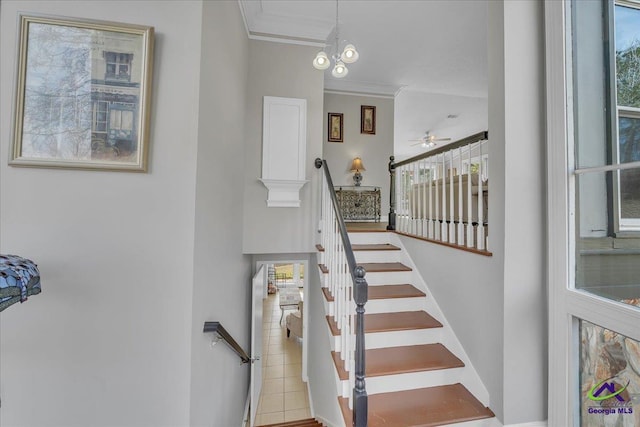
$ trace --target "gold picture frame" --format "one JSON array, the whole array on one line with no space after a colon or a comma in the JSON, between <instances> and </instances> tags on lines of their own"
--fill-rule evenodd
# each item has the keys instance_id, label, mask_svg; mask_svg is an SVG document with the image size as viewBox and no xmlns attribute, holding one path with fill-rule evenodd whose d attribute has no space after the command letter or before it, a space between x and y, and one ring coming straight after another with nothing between
<instances>
[{"instance_id":1,"label":"gold picture frame","mask_svg":"<svg viewBox=\"0 0 640 427\"><path fill-rule=\"evenodd\" d=\"M19 20L19 45L13 127L13 143L9 164L15 166L111 170L145 172L147 167L154 31L153 27L100 21L44 16L20 15Z\"/></svg>"},{"instance_id":2,"label":"gold picture frame","mask_svg":"<svg viewBox=\"0 0 640 427\"><path fill-rule=\"evenodd\" d=\"M343 113L328 113L328 142L343 142Z\"/></svg>"},{"instance_id":3,"label":"gold picture frame","mask_svg":"<svg viewBox=\"0 0 640 427\"><path fill-rule=\"evenodd\" d=\"M376 131L376 106L371 106L361 105L361 134L370 134L375 135Z\"/></svg>"}]
</instances>

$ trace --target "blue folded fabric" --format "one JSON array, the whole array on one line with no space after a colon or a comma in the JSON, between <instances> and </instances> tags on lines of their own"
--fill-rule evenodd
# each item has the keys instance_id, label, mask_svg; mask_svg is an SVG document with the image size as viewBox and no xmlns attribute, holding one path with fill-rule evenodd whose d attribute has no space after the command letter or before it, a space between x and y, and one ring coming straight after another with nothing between
<instances>
[{"instance_id":1,"label":"blue folded fabric","mask_svg":"<svg viewBox=\"0 0 640 427\"><path fill-rule=\"evenodd\" d=\"M16 302L23 302L27 300L28 296L41 293L40 275L37 266L33 261L14 255L0 255L0 312Z\"/></svg>"}]
</instances>

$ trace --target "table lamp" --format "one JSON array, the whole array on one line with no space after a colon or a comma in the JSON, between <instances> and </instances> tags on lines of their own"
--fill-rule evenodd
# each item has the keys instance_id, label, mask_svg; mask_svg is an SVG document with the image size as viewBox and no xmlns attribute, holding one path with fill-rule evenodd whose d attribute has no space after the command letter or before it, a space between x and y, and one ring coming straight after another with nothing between
<instances>
[{"instance_id":1,"label":"table lamp","mask_svg":"<svg viewBox=\"0 0 640 427\"><path fill-rule=\"evenodd\" d=\"M351 172L355 172L353 177L355 184L355 186L361 186L362 176L360 172L366 170L363 165L362 161L360 157L356 157L355 159L354 157L351 167Z\"/></svg>"}]
</instances>

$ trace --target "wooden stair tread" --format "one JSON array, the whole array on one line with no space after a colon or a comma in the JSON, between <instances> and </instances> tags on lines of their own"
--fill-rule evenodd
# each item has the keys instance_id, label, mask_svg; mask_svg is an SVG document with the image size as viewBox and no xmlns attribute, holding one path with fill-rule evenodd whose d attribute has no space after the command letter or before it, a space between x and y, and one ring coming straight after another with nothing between
<instances>
[{"instance_id":1,"label":"wooden stair tread","mask_svg":"<svg viewBox=\"0 0 640 427\"><path fill-rule=\"evenodd\" d=\"M319 252L324 252L325 250L323 246L319 244L314 245Z\"/></svg>"},{"instance_id":2,"label":"wooden stair tread","mask_svg":"<svg viewBox=\"0 0 640 427\"><path fill-rule=\"evenodd\" d=\"M365 314L365 333L387 332L407 330L424 329L437 328L442 327L442 324L427 313L423 311L411 311L409 312L379 313L369 314ZM333 316L326 316L326 318L333 336L341 335Z\"/></svg>"},{"instance_id":3,"label":"wooden stair tread","mask_svg":"<svg viewBox=\"0 0 640 427\"><path fill-rule=\"evenodd\" d=\"M415 297L424 297L427 295L410 284L400 284L396 285L384 285L368 286L368 300L381 299L410 298Z\"/></svg>"},{"instance_id":4,"label":"wooden stair tread","mask_svg":"<svg viewBox=\"0 0 640 427\"><path fill-rule=\"evenodd\" d=\"M333 302L334 300L334 298L327 287L322 287L321 289L325 298L328 302Z\"/></svg>"},{"instance_id":5,"label":"wooden stair tread","mask_svg":"<svg viewBox=\"0 0 640 427\"><path fill-rule=\"evenodd\" d=\"M432 344L392 347L365 350L366 361L365 374L367 378L372 377L417 372L464 367L464 363L440 343ZM332 352L332 356L340 379L344 380L348 379L348 373L344 368L344 361L340 358L340 353Z\"/></svg>"},{"instance_id":6,"label":"wooden stair tread","mask_svg":"<svg viewBox=\"0 0 640 427\"><path fill-rule=\"evenodd\" d=\"M411 271L411 268L399 262L388 262L386 263L362 263L358 265L363 267L367 273L386 272Z\"/></svg>"},{"instance_id":7,"label":"wooden stair tread","mask_svg":"<svg viewBox=\"0 0 640 427\"><path fill-rule=\"evenodd\" d=\"M456 384L395 392L368 395L368 427L388 427L392 426L413 427L431 427L495 417L494 413L479 401L462 385L458 383ZM348 406L348 399L339 397L339 402L346 424L351 426L352 414Z\"/></svg>"},{"instance_id":8,"label":"wooden stair tread","mask_svg":"<svg viewBox=\"0 0 640 427\"><path fill-rule=\"evenodd\" d=\"M390 251L388 250L398 251L402 249L392 244L386 243L384 244L352 244L353 251Z\"/></svg>"},{"instance_id":9,"label":"wooden stair tread","mask_svg":"<svg viewBox=\"0 0 640 427\"><path fill-rule=\"evenodd\" d=\"M300 420L283 423L278 423L260 426L258 427L315 427L317 426L320 427L324 426L314 419L306 419L304 420Z\"/></svg>"},{"instance_id":10,"label":"wooden stair tread","mask_svg":"<svg viewBox=\"0 0 640 427\"><path fill-rule=\"evenodd\" d=\"M322 273L327 274L329 271L327 266L323 264L318 264L319 267L322 272Z\"/></svg>"},{"instance_id":11,"label":"wooden stair tread","mask_svg":"<svg viewBox=\"0 0 640 427\"><path fill-rule=\"evenodd\" d=\"M442 327L442 324L427 313L423 311L413 311L409 312L380 313L370 314L365 314L365 333L382 332L418 329L425 329Z\"/></svg>"}]
</instances>

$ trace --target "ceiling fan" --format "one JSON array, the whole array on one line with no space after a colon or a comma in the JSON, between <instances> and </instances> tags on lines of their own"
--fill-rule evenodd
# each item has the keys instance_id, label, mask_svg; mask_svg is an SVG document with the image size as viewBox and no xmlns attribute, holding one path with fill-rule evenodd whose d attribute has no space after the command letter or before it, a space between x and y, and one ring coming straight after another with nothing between
<instances>
[{"instance_id":1,"label":"ceiling fan","mask_svg":"<svg viewBox=\"0 0 640 427\"><path fill-rule=\"evenodd\" d=\"M415 144L411 144L411 146L421 145L425 148L429 148L435 146L437 142L447 141L451 141L451 138L438 138L430 133L430 131L426 131L424 136L418 139L410 140L410 142L417 141Z\"/></svg>"}]
</instances>

